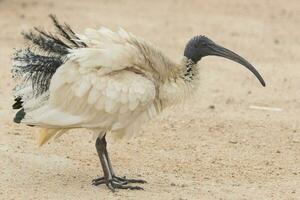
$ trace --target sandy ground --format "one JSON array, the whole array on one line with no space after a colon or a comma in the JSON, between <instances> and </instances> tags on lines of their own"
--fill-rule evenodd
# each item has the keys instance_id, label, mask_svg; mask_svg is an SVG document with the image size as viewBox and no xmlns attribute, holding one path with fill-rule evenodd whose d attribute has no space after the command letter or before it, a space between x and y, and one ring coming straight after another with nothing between
<instances>
[{"instance_id":1,"label":"sandy ground","mask_svg":"<svg viewBox=\"0 0 300 200\"><path fill-rule=\"evenodd\" d=\"M0 118L0 199L166 199L187 200L194 199L300 199L300 70L299 66L300 60L300 4L298 0L284 1L279 0L185 1L181 0L153 1L127 1L123 0L107 1L73 1L69 0L39 1L35 0L25 1L0 0ZM109 148L115 169L119 175L142 178L148 180L144 191L120 191L113 193L103 186L97 187L91 185L91 180L102 174L92 138L88 132L81 130L65 135L56 142L46 145L42 148L37 147L35 129L11 123L12 113L9 107L12 101L11 92L14 83L10 76L10 57L14 47L22 46L21 31L29 29L33 26L51 27L47 14L53 13L73 26L78 33L88 27L98 27L102 25L115 29L120 26L157 44L168 56L177 61L180 59L186 42L194 35L204 34L221 44L243 55L255 64L267 82L267 88L261 87L258 82L249 72L238 65L224 59L211 57L201 61L201 86L195 97L184 108L177 110L167 110L158 118L144 127L141 134L129 140L109 141ZM249 109L251 105L282 108L281 112L266 111Z\"/></svg>"}]
</instances>

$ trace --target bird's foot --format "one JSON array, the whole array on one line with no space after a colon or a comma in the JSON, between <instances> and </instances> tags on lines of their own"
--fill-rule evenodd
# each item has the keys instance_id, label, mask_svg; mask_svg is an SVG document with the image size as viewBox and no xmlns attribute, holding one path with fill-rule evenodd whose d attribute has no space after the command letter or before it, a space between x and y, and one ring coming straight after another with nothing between
<instances>
[{"instance_id":1,"label":"bird's foot","mask_svg":"<svg viewBox=\"0 0 300 200\"><path fill-rule=\"evenodd\" d=\"M114 192L116 188L117 189L122 189L139 190L143 190L143 188L139 186L131 186L127 184L130 183L139 183L143 184L147 182L146 181L139 179L128 179L125 177L120 177L114 176L110 179L106 179L105 177L102 177L92 180L92 184L96 186L98 185L105 184L106 184L108 188Z\"/></svg>"}]
</instances>

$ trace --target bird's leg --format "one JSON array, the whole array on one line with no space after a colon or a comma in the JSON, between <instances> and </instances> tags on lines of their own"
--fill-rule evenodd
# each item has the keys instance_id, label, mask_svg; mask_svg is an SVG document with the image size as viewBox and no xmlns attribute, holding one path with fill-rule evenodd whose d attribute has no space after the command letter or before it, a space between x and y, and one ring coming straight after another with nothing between
<instances>
[{"instance_id":1,"label":"bird's leg","mask_svg":"<svg viewBox=\"0 0 300 200\"><path fill-rule=\"evenodd\" d=\"M126 183L146 183L146 181L141 179L126 179L126 176L122 177L117 177L114 172L112 166L109 155L108 154L106 146L107 146L106 140L104 140L105 146L105 154L108 164L109 167L112 175L113 177L114 178L120 181L122 181Z\"/></svg>"},{"instance_id":2,"label":"bird's leg","mask_svg":"<svg viewBox=\"0 0 300 200\"><path fill-rule=\"evenodd\" d=\"M108 154L107 150L106 146L107 148L107 143L105 137L106 137L106 133L103 138L104 138L104 153L108 163L108 165L112 175L115 176L115 174L113 170L111 162Z\"/></svg>"},{"instance_id":3,"label":"bird's leg","mask_svg":"<svg viewBox=\"0 0 300 200\"><path fill-rule=\"evenodd\" d=\"M144 188L137 186L130 186L126 184L131 183L145 183L147 182L143 180L133 179L129 179L118 177L114 174L110 159L109 158L106 147L107 145L106 141L105 136L101 138L98 137L95 144L98 154L103 171L104 175L104 177L98 178L93 180L92 184L95 185L106 184L108 188L112 190L113 192L116 188L119 189L130 189L135 190L133 189L139 190Z\"/></svg>"}]
</instances>

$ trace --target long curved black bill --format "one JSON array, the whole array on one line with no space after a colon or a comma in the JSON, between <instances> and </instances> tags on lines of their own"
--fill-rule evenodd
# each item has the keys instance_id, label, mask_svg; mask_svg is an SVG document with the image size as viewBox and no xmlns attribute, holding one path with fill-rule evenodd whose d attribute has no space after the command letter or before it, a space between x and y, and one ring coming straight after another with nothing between
<instances>
[{"instance_id":1,"label":"long curved black bill","mask_svg":"<svg viewBox=\"0 0 300 200\"><path fill-rule=\"evenodd\" d=\"M266 85L264 80L257 70L256 70L254 66L253 66L246 60L242 57L235 53L223 47L216 44L214 44L210 46L211 48L211 52L208 54L222 57L229 59L238 63L244 66L248 69L255 75L262 85L262 86L266 87L264 86Z\"/></svg>"}]
</instances>

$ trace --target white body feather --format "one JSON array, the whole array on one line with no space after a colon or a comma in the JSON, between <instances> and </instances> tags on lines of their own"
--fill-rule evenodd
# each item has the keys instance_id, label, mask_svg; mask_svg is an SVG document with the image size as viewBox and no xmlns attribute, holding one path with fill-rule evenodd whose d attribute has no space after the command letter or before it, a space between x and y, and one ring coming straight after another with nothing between
<instances>
[{"instance_id":1,"label":"white body feather","mask_svg":"<svg viewBox=\"0 0 300 200\"><path fill-rule=\"evenodd\" d=\"M79 35L80 40L85 43L89 47L74 49L68 55L68 60L61 66L57 70L51 79L49 91L45 95L49 97L44 101L42 96L37 99L34 98L25 102L24 107L26 114L25 119L21 122L29 124L52 129L62 130L76 128L88 128L100 135L106 132L114 132L121 136L137 133L140 125L157 115L163 108L181 101L190 93L191 83L187 82L181 77L185 71L185 62L179 65L174 64L161 54L155 47L141 39L121 29L117 32L113 32L105 28L99 30L87 29L84 35ZM20 93L27 91L16 91Z\"/></svg>"}]
</instances>

